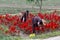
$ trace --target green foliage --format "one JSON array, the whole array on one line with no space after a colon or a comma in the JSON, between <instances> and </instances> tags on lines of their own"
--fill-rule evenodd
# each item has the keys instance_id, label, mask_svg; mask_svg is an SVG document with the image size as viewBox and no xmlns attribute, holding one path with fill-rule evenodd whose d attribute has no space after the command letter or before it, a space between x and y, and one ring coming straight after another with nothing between
<instances>
[{"instance_id":1,"label":"green foliage","mask_svg":"<svg viewBox=\"0 0 60 40\"><path fill-rule=\"evenodd\" d=\"M21 40L23 39L19 36L20 37L14 36L8 36L0 35L0 40Z\"/></svg>"},{"instance_id":2,"label":"green foliage","mask_svg":"<svg viewBox=\"0 0 60 40\"><path fill-rule=\"evenodd\" d=\"M34 2L34 0L26 0L29 2Z\"/></svg>"},{"instance_id":3,"label":"green foliage","mask_svg":"<svg viewBox=\"0 0 60 40\"><path fill-rule=\"evenodd\" d=\"M38 2L42 0L40 0L27 0L27 2L31 2L40 3Z\"/></svg>"}]
</instances>

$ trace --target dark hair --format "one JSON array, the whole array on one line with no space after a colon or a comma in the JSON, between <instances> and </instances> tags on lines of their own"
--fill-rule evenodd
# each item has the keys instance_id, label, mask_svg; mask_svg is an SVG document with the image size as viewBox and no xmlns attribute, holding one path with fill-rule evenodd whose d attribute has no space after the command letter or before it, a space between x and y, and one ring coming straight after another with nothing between
<instances>
[{"instance_id":1,"label":"dark hair","mask_svg":"<svg viewBox=\"0 0 60 40\"><path fill-rule=\"evenodd\" d=\"M27 13L30 13L28 12L30 11L26 10Z\"/></svg>"},{"instance_id":2,"label":"dark hair","mask_svg":"<svg viewBox=\"0 0 60 40\"><path fill-rule=\"evenodd\" d=\"M44 22L40 21L40 24L43 25L43 23Z\"/></svg>"}]
</instances>

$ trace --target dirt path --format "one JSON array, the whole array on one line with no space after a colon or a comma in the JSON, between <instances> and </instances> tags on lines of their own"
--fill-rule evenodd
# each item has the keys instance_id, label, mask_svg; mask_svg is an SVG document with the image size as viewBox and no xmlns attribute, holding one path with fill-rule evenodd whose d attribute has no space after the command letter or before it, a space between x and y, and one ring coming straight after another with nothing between
<instances>
[{"instance_id":1,"label":"dirt path","mask_svg":"<svg viewBox=\"0 0 60 40\"><path fill-rule=\"evenodd\" d=\"M12 4L0 4L0 7L10 7L21 8L32 8L32 6L30 5L24 5ZM42 6L42 9L60 9L60 6ZM33 7L39 9L39 7L35 6Z\"/></svg>"},{"instance_id":2,"label":"dirt path","mask_svg":"<svg viewBox=\"0 0 60 40\"><path fill-rule=\"evenodd\" d=\"M21 38L25 38L28 39L29 37L30 36L24 33L22 32L24 31L20 31L20 34Z\"/></svg>"},{"instance_id":3,"label":"dirt path","mask_svg":"<svg viewBox=\"0 0 60 40\"><path fill-rule=\"evenodd\" d=\"M43 40L60 40L60 36L55 36L57 37L51 37Z\"/></svg>"}]
</instances>

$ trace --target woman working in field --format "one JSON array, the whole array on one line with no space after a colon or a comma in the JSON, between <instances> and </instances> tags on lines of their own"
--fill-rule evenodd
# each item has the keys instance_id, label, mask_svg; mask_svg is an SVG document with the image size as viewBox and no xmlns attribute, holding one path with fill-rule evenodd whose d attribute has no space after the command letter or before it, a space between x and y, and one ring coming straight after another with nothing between
<instances>
[{"instance_id":1,"label":"woman working in field","mask_svg":"<svg viewBox=\"0 0 60 40\"><path fill-rule=\"evenodd\" d=\"M32 28L33 32L34 33L30 34L30 37L34 35L35 35L36 31L35 33L35 27L43 27L45 25L46 21L42 19L38 16L36 14L36 16L32 18Z\"/></svg>"}]
</instances>

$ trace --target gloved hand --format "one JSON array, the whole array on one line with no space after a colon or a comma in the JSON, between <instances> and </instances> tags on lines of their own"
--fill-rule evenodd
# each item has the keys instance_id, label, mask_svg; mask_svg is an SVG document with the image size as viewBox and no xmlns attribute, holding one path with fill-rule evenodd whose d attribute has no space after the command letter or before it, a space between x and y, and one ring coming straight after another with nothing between
<instances>
[{"instance_id":1,"label":"gloved hand","mask_svg":"<svg viewBox=\"0 0 60 40\"><path fill-rule=\"evenodd\" d=\"M30 38L34 38L35 36L34 32L33 34L30 34L29 36Z\"/></svg>"}]
</instances>

